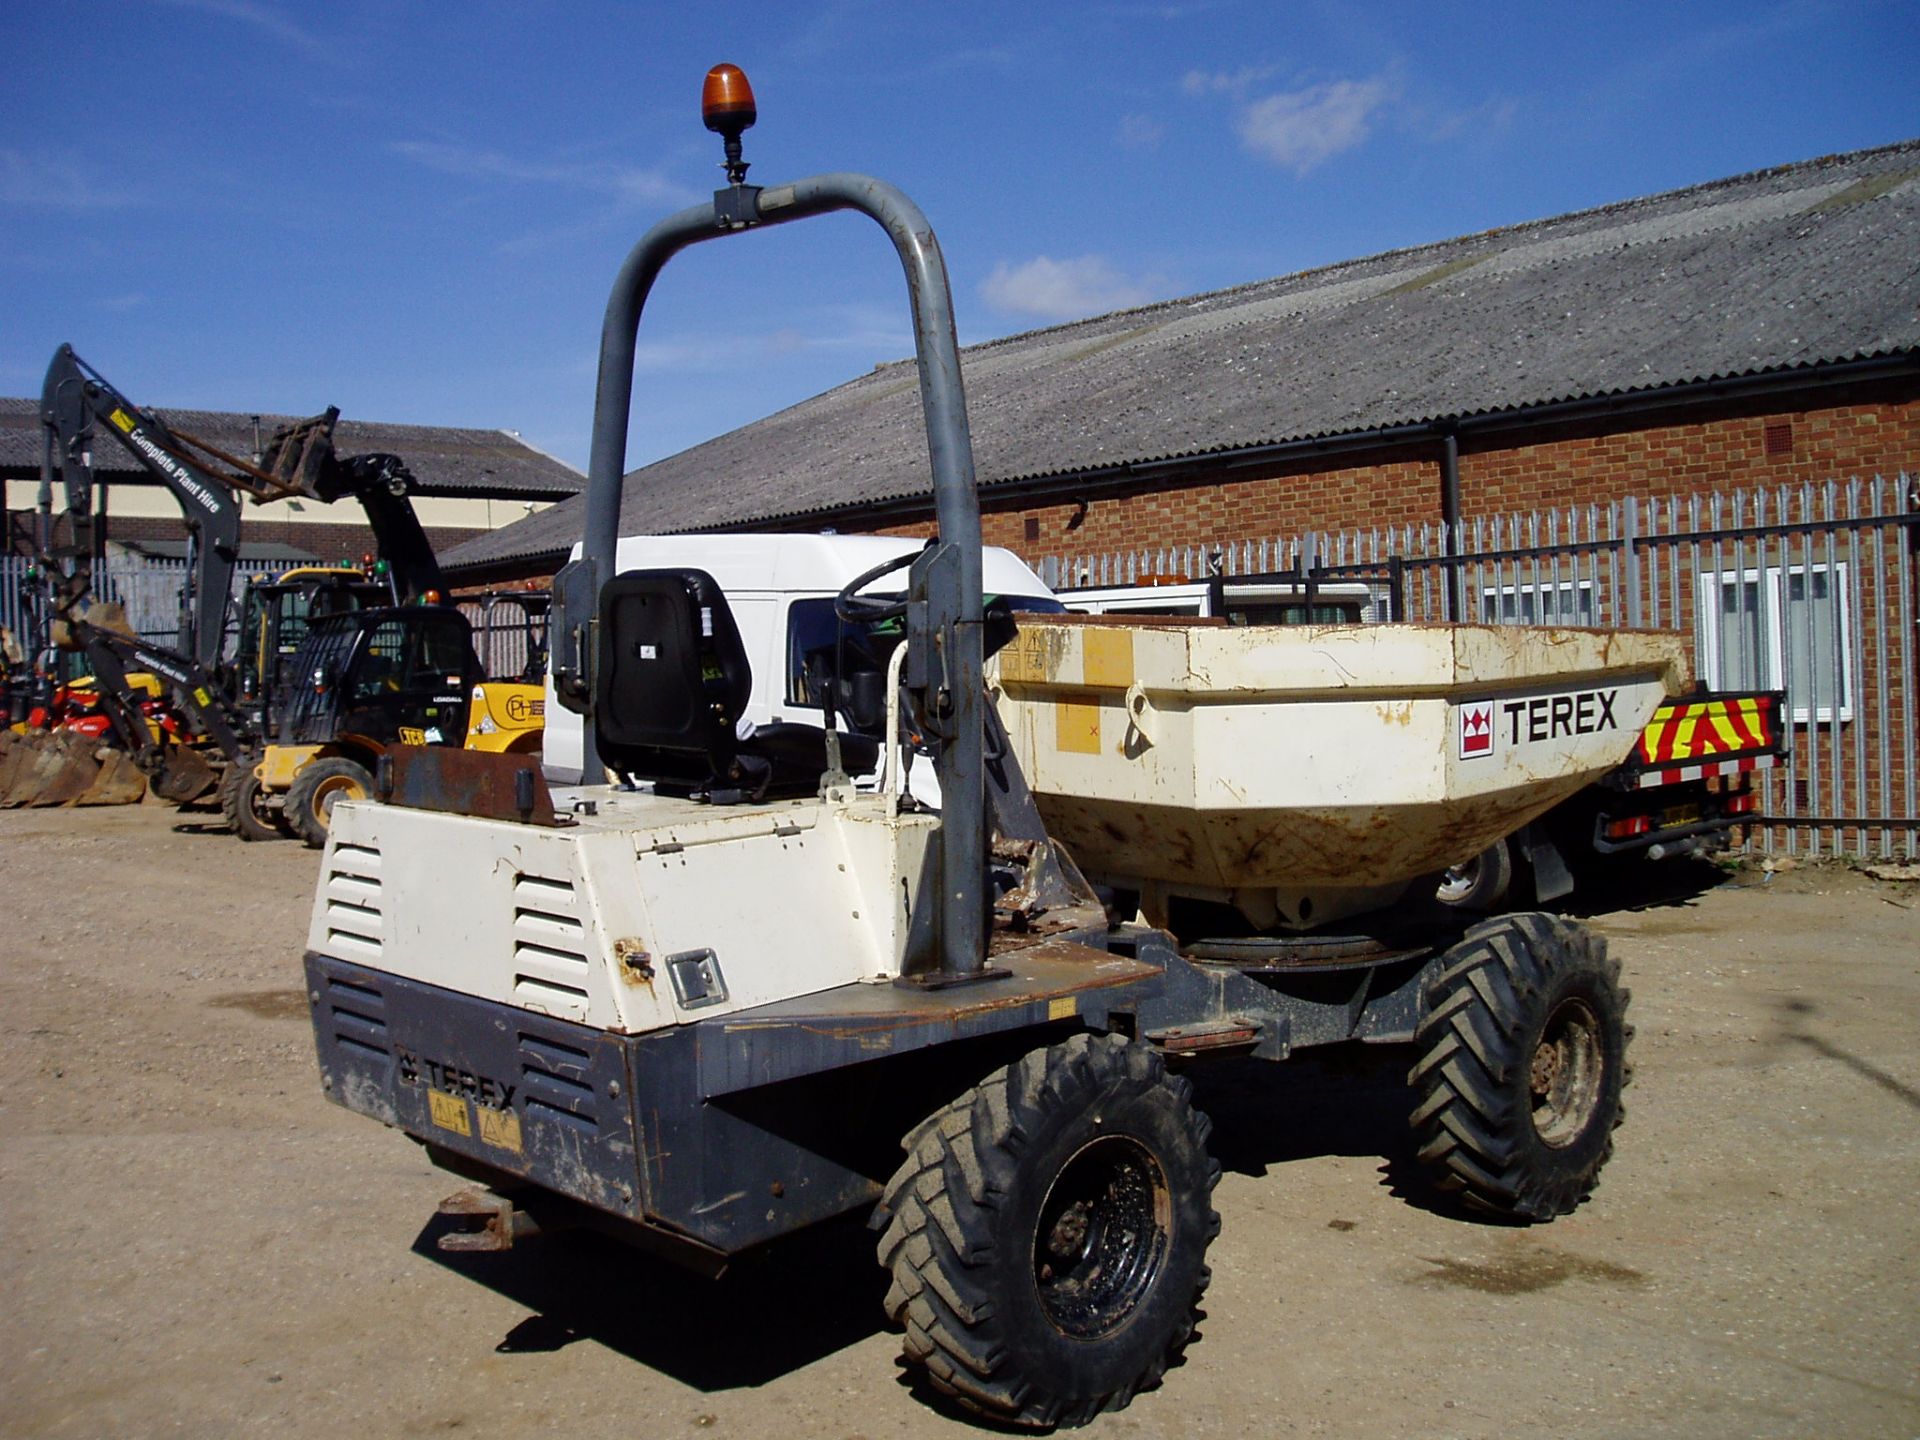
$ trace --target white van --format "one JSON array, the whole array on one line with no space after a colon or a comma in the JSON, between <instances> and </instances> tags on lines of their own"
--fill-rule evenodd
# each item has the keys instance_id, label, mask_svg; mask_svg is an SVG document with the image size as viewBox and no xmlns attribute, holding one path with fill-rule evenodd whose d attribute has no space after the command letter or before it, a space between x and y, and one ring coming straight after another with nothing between
<instances>
[{"instance_id":1,"label":"white van","mask_svg":"<svg viewBox=\"0 0 1920 1440\"><path fill-rule=\"evenodd\" d=\"M822 724L821 709L806 702L801 666L807 652L832 643L836 632L832 600L849 581L893 558L915 553L926 543L916 538L810 534L692 534L661 537L623 536L616 542L615 571L692 568L708 572L726 593L752 668L753 685L744 718L757 725L789 720ZM548 675L542 768L551 784L578 785L584 767L581 717L559 705ZM1011 599L1018 610L1057 612L1062 608L1036 574L1008 550L992 546L982 552L984 594ZM875 593L904 590L904 573L879 580Z\"/></svg>"},{"instance_id":2,"label":"white van","mask_svg":"<svg viewBox=\"0 0 1920 1440\"><path fill-rule=\"evenodd\" d=\"M1202 581L1153 582L1124 586L1061 590L1057 596L1069 612L1093 614L1134 614L1168 616L1222 616L1234 625L1285 625L1371 623L1390 618L1387 597L1364 582L1340 581L1316 583L1309 605L1307 587L1296 579L1254 576Z\"/></svg>"}]
</instances>

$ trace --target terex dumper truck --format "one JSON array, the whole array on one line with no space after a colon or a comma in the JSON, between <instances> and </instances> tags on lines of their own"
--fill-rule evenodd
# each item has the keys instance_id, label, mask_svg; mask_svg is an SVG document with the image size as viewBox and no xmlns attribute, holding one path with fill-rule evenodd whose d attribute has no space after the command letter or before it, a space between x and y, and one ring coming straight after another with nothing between
<instances>
[{"instance_id":1,"label":"terex dumper truck","mask_svg":"<svg viewBox=\"0 0 1920 1440\"><path fill-rule=\"evenodd\" d=\"M1156 1383L1190 1338L1218 1220L1210 1197L1220 1171L1180 1066L1220 1053L1279 1060L1303 1046L1349 1041L1406 1044L1420 1159L1463 1201L1512 1218L1549 1219L1581 1203L1610 1153L1626 1071L1626 995L1601 937L1546 915L1511 916L1470 928L1418 897L1433 876L1612 768L1658 704L1686 682L1678 636L1462 626L1202 627L1009 614L986 602L970 440L944 262L927 219L898 189L842 172L767 187L747 186L739 139L755 112L743 75L721 66L708 76L706 120L726 138L729 186L652 228L620 270L603 328L582 557L555 577L554 695L582 717L584 788L554 799L532 758L419 748L389 751L380 805L349 801L335 809L307 938L306 978L324 1087L335 1102L400 1129L474 1187L449 1199L449 1248L502 1249L553 1225L591 1224L705 1269L836 1214L870 1215L907 1359L940 1391L997 1423L1078 1425ZM928 547L855 576L834 600L847 635L809 660L822 721L741 726L753 665L723 586L693 566L614 572L637 325L661 267L687 246L841 209L869 215L894 241L911 297L938 534ZM1476 752L1470 720L1506 699L1606 694L1617 725ZM917 737L931 753L942 799L937 813L848 780ZM1113 923L1075 858L1113 886L1132 885L1171 929ZM1274 757L1251 781L1242 761L1253 746Z\"/></svg>"}]
</instances>

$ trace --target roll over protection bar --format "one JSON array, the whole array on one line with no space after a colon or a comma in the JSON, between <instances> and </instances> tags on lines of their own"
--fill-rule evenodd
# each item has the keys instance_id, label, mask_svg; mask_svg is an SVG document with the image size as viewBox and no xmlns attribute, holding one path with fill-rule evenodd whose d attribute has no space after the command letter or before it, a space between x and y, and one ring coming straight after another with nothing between
<instances>
[{"instance_id":1,"label":"roll over protection bar","mask_svg":"<svg viewBox=\"0 0 1920 1440\"><path fill-rule=\"evenodd\" d=\"M562 702L583 715L584 782L600 783L606 774L596 748L591 676L598 594L613 575L624 479L637 330L646 299L667 260L692 245L758 227L849 209L866 214L888 232L903 265L912 310L922 405L933 481L938 540L914 562L909 586L907 683L943 733L935 765L942 798L934 931L940 979L951 982L980 977L986 969L988 922L986 809L983 770L982 602L981 535L975 475L947 272L934 232L920 209L898 189L871 176L831 173L771 187L735 184L655 225L630 252L613 285L603 322L581 559L562 569L554 584L557 612L552 653L556 691Z\"/></svg>"}]
</instances>

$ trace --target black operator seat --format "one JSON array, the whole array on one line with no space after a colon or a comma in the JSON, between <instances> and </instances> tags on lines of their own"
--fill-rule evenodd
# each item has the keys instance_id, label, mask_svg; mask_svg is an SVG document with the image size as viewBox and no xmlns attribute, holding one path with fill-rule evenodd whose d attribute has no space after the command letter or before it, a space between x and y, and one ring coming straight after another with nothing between
<instances>
[{"instance_id":1,"label":"black operator seat","mask_svg":"<svg viewBox=\"0 0 1920 1440\"><path fill-rule=\"evenodd\" d=\"M743 737L740 722L751 692L752 672L733 614L717 581L697 568L628 571L611 580L601 591L594 687L596 749L606 767L631 779L651 781L657 789L721 803L814 792L827 768L824 728L786 721L756 727ZM853 774L872 770L879 748L871 739L841 734L843 765Z\"/></svg>"}]
</instances>

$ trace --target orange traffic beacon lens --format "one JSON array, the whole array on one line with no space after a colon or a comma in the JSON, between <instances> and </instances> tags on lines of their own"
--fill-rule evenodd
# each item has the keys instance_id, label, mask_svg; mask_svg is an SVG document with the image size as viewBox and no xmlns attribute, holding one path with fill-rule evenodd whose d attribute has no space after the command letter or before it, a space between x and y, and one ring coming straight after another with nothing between
<instances>
[{"instance_id":1,"label":"orange traffic beacon lens","mask_svg":"<svg viewBox=\"0 0 1920 1440\"><path fill-rule=\"evenodd\" d=\"M754 125L757 118L756 104L751 87L743 71L734 65L725 63L711 67L705 79L702 95L703 122L709 130L728 136L737 136Z\"/></svg>"}]
</instances>

